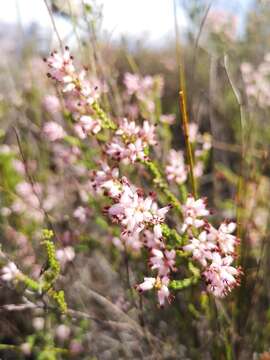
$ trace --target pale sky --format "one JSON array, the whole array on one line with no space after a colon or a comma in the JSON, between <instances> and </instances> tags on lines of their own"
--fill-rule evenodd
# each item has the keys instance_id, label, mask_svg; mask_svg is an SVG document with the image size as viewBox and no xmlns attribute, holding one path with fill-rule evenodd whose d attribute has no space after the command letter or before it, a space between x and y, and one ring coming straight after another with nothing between
<instances>
[{"instance_id":1,"label":"pale sky","mask_svg":"<svg viewBox=\"0 0 270 360\"><path fill-rule=\"evenodd\" d=\"M104 6L103 17L104 15L103 25L103 29L112 35L112 39L117 39L123 35L138 38L143 36L151 43L158 43L162 39L174 36L174 25L173 0L96 0L98 4L103 2ZM19 17L22 25L25 27L32 23L36 23L46 29L52 29L52 25L45 5L44 0L0 0L0 21L11 23L16 23ZM251 0L217 0L212 2L215 6L220 3L224 7L239 14L244 13L251 1ZM61 37L64 38L72 30L63 19L56 19L57 27ZM185 28L187 25L187 20L182 10L178 6L177 16L179 26Z\"/></svg>"},{"instance_id":2,"label":"pale sky","mask_svg":"<svg viewBox=\"0 0 270 360\"><path fill-rule=\"evenodd\" d=\"M129 35L135 37L146 35L150 42L156 41L168 35L173 35L174 24L173 5L173 0L97 0L97 2L103 4L103 29L112 34L112 38L115 39L123 35ZM11 23L16 23L19 16L21 24L25 27L34 22L45 28L51 28L51 22L45 5L44 0L0 0L0 21ZM61 37L65 36L69 30L65 21L57 20L57 27ZM183 13L180 8L177 13L179 26L185 26L187 22Z\"/></svg>"}]
</instances>

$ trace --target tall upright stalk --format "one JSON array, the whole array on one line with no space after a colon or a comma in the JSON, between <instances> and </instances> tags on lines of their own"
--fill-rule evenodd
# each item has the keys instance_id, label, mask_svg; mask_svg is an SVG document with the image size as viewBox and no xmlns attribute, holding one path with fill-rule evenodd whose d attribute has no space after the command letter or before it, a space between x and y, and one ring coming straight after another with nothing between
<instances>
[{"instance_id":1,"label":"tall upright stalk","mask_svg":"<svg viewBox=\"0 0 270 360\"><path fill-rule=\"evenodd\" d=\"M185 140L187 155L188 162L189 166L189 171L190 181L193 195L196 199L197 195L196 188L196 184L194 174L194 163L191 144L189 138L189 121L187 111L186 102L186 98L184 88L183 88L180 83L179 99L180 111L181 109L182 117L183 129Z\"/></svg>"},{"instance_id":2,"label":"tall upright stalk","mask_svg":"<svg viewBox=\"0 0 270 360\"><path fill-rule=\"evenodd\" d=\"M176 10L176 1L174 1L174 15L175 25L176 47L176 54L178 63L179 71L179 103L180 109L182 116L183 130L185 139L185 143L189 168L189 176L192 193L195 198L197 197L196 185L194 173L194 162L193 158L192 147L189 138L189 119L187 110L186 89L185 79L184 62L181 52L180 40L178 28Z\"/></svg>"}]
</instances>

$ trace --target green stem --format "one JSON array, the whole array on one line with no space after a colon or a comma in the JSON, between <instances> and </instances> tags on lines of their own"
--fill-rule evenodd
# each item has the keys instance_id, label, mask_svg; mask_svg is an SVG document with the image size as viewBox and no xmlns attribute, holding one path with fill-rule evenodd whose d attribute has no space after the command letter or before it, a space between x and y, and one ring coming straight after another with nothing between
<instances>
[{"instance_id":1,"label":"green stem","mask_svg":"<svg viewBox=\"0 0 270 360\"><path fill-rule=\"evenodd\" d=\"M189 173L193 196L196 198L197 196L195 179L194 172L194 162L191 144L189 139L189 135L188 118L186 104L186 99L185 92L181 84L182 89L179 92L179 100L180 108L182 115L183 128L185 140L187 155L189 167Z\"/></svg>"},{"instance_id":2,"label":"green stem","mask_svg":"<svg viewBox=\"0 0 270 360\"><path fill-rule=\"evenodd\" d=\"M175 208L176 208L180 215L182 215L182 209L181 204L177 198L169 189L168 185L161 174L157 166L153 161L149 160L142 160L141 162L143 163L153 176L153 181L157 188L158 188L165 194L167 198L173 206Z\"/></svg>"}]
</instances>

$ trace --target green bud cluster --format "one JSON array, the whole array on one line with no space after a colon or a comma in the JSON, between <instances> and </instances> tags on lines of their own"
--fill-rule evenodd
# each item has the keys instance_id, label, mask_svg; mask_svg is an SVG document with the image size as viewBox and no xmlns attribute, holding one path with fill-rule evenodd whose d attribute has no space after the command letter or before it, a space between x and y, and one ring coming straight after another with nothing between
<instances>
[{"instance_id":1,"label":"green bud cluster","mask_svg":"<svg viewBox=\"0 0 270 360\"><path fill-rule=\"evenodd\" d=\"M56 280L59 275L60 271L60 265L57 259L56 258L56 251L55 246L53 242L47 238L47 239L43 241L43 246L44 244L46 249L48 260L49 269L45 271L45 278L49 285L53 284Z\"/></svg>"},{"instance_id":2,"label":"green bud cluster","mask_svg":"<svg viewBox=\"0 0 270 360\"><path fill-rule=\"evenodd\" d=\"M117 128L116 124L112 121L102 109L98 103L96 102L95 101L92 105L92 108L95 112L98 117L101 121L102 123L102 127L106 129L111 129L115 130Z\"/></svg>"},{"instance_id":3,"label":"green bud cluster","mask_svg":"<svg viewBox=\"0 0 270 360\"><path fill-rule=\"evenodd\" d=\"M182 246L183 244L183 239L175 229L171 229L167 224L163 224L161 225L162 231L162 235L166 238L169 243L174 245L175 246Z\"/></svg>"},{"instance_id":4,"label":"green bud cluster","mask_svg":"<svg viewBox=\"0 0 270 360\"><path fill-rule=\"evenodd\" d=\"M62 313L66 313L68 308L67 309L67 304L65 300L65 295L63 290L58 291L52 290L51 289L48 293L48 295L49 295L54 299L57 304L59 308Z\"/></svg>"}]
</instances>

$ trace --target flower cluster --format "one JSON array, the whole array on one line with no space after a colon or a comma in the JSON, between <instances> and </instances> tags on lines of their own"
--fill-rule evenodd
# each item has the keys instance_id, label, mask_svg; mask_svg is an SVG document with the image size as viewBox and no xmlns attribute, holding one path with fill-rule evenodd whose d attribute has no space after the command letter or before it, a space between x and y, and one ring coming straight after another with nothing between
<instances>
[{"instance_id":1,"label":"flower cluster","mask_svg":"<svg viewBox=\"0 0 270 360\"><path fill-rule=\"evenodd\" d=\"M168 156L168 163L166 167L166 175L169 182L174 182L179 185L184 183L187 179L187 168L185 164L183 152L181 151L177 151L173 149L171 149Z\"/></svg>"},{"instance_id":2,"label":"flower cluster","mask_svg":"<svg viewBox=\"0 0 270 360\"><path fill-rule=\"evenodd\" d=\"M156 144L155 133L155 126L150 124L148 121L144 121L142 127L138 126L134 121L128 121L125 117L119 124L119 126L111 142L107 144L106 151L107 155L114 160L121 161L126 164L133 163L137 160L142 160L146 159L146 154L148 146Z\"/></svg>"},{"instance_id":3,"label":"flower cluster","mask_svg":"<svg viewBox=\"0 0 270 360\"><path fill-rule=\"evenodd\" d=\"M206 23L206 27L210 33L216 34L218 35L222 35L227 39L231 41L234 41L236 36L237 30L237 17L234 15L228 12L221 10L211 10L207 17Z\"/></svg>"},{"instance_id":4,"label":"flower cluster","mask_svg":"<svg viewBox=\"0 0 270 360\"><path fill-rule=\"evenodd\" d=\"M203 275L207 284L208 291L218 297L222 297L228 294L234 287L238 285L241 272L239 268L233 266L233 262L235 257L235 250L239 240L232 234L235 230L236 224L232 222L223 222L218 229L211 225L205 218L210 213L207 209L205 200L201 199L195 200L193 197L189 196L186 203L183 207L184 221L184 225L182 231L187 233L190 238L189 243L184 246L184 250L192 253L193 258L200 263L203 268Z\"/></svg>"},{"instance_id":5,"label":"flower cluster","mask_svg":"<svg viewBox=\"0 0 270 360\"><path fill-rule=\"evenodd\" d=\"M48 77L49 77L55 80L60 84L62 91L65 95L65 104L71 113L75 121L74 130L79 137L83 139L90 133L98 133L101 129L101 122L95 115L92 108L93 103L99 98L99 90L96 84L91 84L86 77L87 74L85 68L78 73L73 63L73 58L70 54L69 50L66 46L63 56L56 51L52 52L50 57L44 59L47 63L49 68Z\"/></svg>"},{"instance_id":6,"label":"flower cluster","mask_svg":"<svg viewBox=\"0 0 270 360\"><path fill-rule=\"evenodd\" d=\"M61 125L53 121L49 121L44 125L43 132L44 136L50 141L54 142L54 141L63 139L65 136L66 135L64 130Z\"/></svg>"},{"instance_id":7,"label":"flower cluster","mask_svg":"<svg viewBox=\"0 0 270 360\"><path fill-rule=\"evenodd\" d=\"M241 71L245 86L245 90L248 98L251 104L256 104L263 108L270 106L270 84L269 80L270 70L270 55L268 52L264 57L263 63L262 61L256 69L252 64L245 62L241 64Z\"/></svg>"},{"instance_id":8,"label":"flower cluster","mask_svg":"<svg viewBox=\"0 0 270 360\"><path fill-rule=\"evenodd\" d=\"M124 107L125 115L132 119L136 119L140 116L144 119L149 119L152 121L159 121L164 120L164 122L173 120L173 117L164 118L158 115L159 113L159 108L158 103L163 91L163 87L164 83L163 77L159 75L151 76L148 75L144 77L138 74L126 73L123 80L126 90L123 95Z\"/></svg>"},{"instance_id":9,"label":"flower cluster","mask_svg":"<svg viewBox=\"0 0 270 360\"><path fill-rule=\"evenodd\" d=\"M207 133L199 133L197 124L191 123L189 126L189 141L194 147L195 162L194 167L194 175L198 178L202 176L208 159L209 150L211 149L211 136ZM178 151L171 149L167 157L166 174L167 180L171 183L175 183L178 185L184 184L187 179L188 167L186 166L183 151L180 150Z\"/></svg>"},{"instance_id":10,"label":"flower cluster","mask_svg":"<svg viewBox=\"0 0 270 360\"><path fill-rule=\"evenodd\" d=\"M126 248L135 251L139 251L143 246L147 248L149 253L149 263L151 270L157 271L157 277L153 278L145 278L143 283L137 286L138 291L148 290L154 288L158 291L158 298L161 306L165 304L165 299L169 299L169 290L168 288L170 272L174 270L175 258L175 251L166 249L163 239L161 226L165 220L165 216L169 210L170 206L159 208L153 194L145 196L142 190L134 186L125 177L119 178L117 169L111 170L107 164L102 164L102 170L92 172L92 186L98 193L102 192L112 200L112 204L103 210L110 218L115 223L119 224L121 229L120 237L118 241L115 237L113 242L121 248Z\"/></svg>"},{"instance_id":11,"label":"flower cluster","mask_svg":"<svg viewBox=\"0 0 270 360\"><path fill-rule=\"evenodd\" d=\"M155 108L155 104L153 98L161 96L164 84L163 78L157 75L153 77L148 75L148 76L143 77L137 74L126 73L124 77L124 84L125 84L128 97L135 96L139 102L141 102L148 112L154 112Z\"/></svg>"},{"instance_id":12,"label":"flower cluster","mask_svg":"<svg viewBox=\"0 0 270 360\"><path fill-rule=\"evenodd\" d=\"M103 163L103 170L92 172L92 187L98 192L103 191L105 195L112 199L113 203L112 205L105 209L105 211L111 219L112 221L121 225L121 239L126 246L136 250L141 248L144 244L140 236L145 229L152 230L157 244L161 244L162 238L161 224L164 222L166 214L171 206L169 206L159 209L153 194L145 197L142 190L131 184L126 177L118 178L118 171L110 170L109 166Z\"/></svg>"},{"instance_id":13,"label":"flower cluster","mask_svg":"<svg viewBox=\"0 0 270 360\"><path fill-rule=\"evenodd\" d=\"M112 222L120 226L120 237L113 236L112 242L122 250L130 250L138 253L144 246L148 252L149 266L155 275L151 277L145 277L143 282L135 287L141 292L152 289L156 289L160 307L172 298L169 290L171 275L175 271L176 253L175 249L170 249L166 246L162 230L165 222L165 218L170 206L159 208L154 194L145 195L144 191L131 184L127 178L120 175L119 162L126 164L144 160L151 161L148 157L149 146L156 145L157 141L151 113L154 113L156 96L160 96L163 85L162 79L158 77L142 77L138 75L127 73L124 79L126 87L126 96L130 102L130 110L133 114L140 112L143 119L151 119L151 122L144 120L141 126L133 120L123 118L114 122L112 127L113 133L105 145L101 146L105 160L100 165L100 169L91 171L90 178L90 187L94 195L103 195L109 199L111 203L103 210ZM237 240L233 234L234 228L233 223L224 223L216 230L205 218L210 214L204 199L195 199L190 196L182 207L183 222L181 230L183 237L190 236L190 243L184 246L184 250L192 253L192 257L201 264L208 288L215 296L225 296L237 283L240 270L232 266ZM96 101L99 96L97 86L92 86L86 78L86 71L77 72L74 66L72 57L67 48L62 56L55 52L46 60L50 69L49 76L58 82L65 96L65 102L75 122L74 131L80 139L86 138L90 133L96 135L105 125L104 121L111 122ZM196 124L190 124L190 141L194 147L200 145L195 149L195 176L199 177L202 173L207 155L211 146L210 136L206 134L200 135ZM186 182L188 168L185 163L184 155L182 151L170 150L166 171L167 181L181 185ZM64 130L50 121L44 128L44 132L51 141L63 138L65 134ZM78 206L72 215L81 223L85 223L89 214L86 207ZM67 247L59 251L58 256L63 263L73 260L74 255L73 248ZM173 117L168 115L168 119L160 117L161 122L169 123L173 122ZM152 168L154 174L158 173L159 183L161 176L158 169ZM110 160L118 165L114 168L109 165ZM134 97L139 102L137 107L132 102Z\"/></svg>"}]
</instances>

